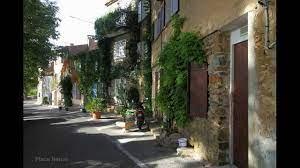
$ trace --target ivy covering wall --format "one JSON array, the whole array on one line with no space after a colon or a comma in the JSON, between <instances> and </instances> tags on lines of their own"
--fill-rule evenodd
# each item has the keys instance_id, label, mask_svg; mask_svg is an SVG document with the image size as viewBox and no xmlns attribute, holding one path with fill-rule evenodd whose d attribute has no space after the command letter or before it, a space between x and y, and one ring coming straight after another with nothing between
<instances>
[{"instance_id":1,"label":"ivy covering wall","mask_svg":"<svg viewBox=\"0 0 300 168\"><path fill-rule=\"evenodd\" d=\"M177 14L172 17L172 22L173 32L170 40L166 43L159 56L158 64L161 68L160 82L160 86L158 94L156 98L156 102L160 111L163 113L167 120L166 129L172 130L173 126L175 125L180 127L184 127L189 120L187 110L187 99L188 101L187 92L188 92L187 88L188 66L190 62L195 62L199 64L203 64L206 60L203 49L202 48L203 44L201 40L196 33L190 32L181 32L182 24L183 26L184 19Z\"/></svg>"}]
</instances>

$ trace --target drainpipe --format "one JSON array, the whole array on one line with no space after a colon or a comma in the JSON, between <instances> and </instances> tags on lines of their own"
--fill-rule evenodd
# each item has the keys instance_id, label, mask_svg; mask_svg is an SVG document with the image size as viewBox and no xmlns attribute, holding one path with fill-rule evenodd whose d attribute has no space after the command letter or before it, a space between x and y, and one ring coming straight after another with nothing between
<instances>
[{"instance_id":1,"label":"drainpipe","mask_svg":"<svg viewBox=\"0 0 300 168\"><path fill-rule=\"evenodd\" d=\"M270 33L269 27L270 29L269 18L269 4L270 0L260 0L257 2L265 8L265 48L269 49L273 48L276 43L276 39L271 45L270 42L269 32Z\"/></svg>"}]
</instances>

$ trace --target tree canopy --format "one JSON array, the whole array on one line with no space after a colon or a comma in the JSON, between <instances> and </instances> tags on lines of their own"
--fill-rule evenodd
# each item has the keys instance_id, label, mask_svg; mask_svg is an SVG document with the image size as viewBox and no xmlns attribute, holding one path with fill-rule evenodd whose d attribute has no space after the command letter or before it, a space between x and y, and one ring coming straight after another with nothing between
<instances>
[{"instance_id":1,"label":"tree canopy","mask_svg":"<svg viewBox=\"0 0 300 168\"><path fill-rule=\"evenodd\" d=\"M23 43L24 51L24 70L24 90L25 94L30 88L36 87L37 83L38 83L39 69L45 69L48 67L49 61L55 59L55 53L54 46L49 39L57 39L59 34L56 30L58 26L60 19L56 17L56 15L58 8L55 3L48 0L43 1L37 0L24 0L24 21L23 25L24 31L24 45Z\"/></svg>"}]
</instances>

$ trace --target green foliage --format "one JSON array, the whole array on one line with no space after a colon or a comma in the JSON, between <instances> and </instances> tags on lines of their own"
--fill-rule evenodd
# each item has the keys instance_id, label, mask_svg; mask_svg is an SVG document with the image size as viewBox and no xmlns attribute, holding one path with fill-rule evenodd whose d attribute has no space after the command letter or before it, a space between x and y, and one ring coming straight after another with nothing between
<instances>
[{"instance_id":1,"label":"green foliage","mask_svg":"<svg viewBox=\"0 0 300 168\"><path fill-rule=\"evenodd\" d=\"M99 73L101 70L101 63L100 65L101 59L101 55L99 50L95 50L85 53L80 53L74 57L76 69L79 75L79 88L81 93L86 97L91 97L92 95L92 88L93 84L99 80Z\"/></svg>"},{"instance_id":2,"label":"green foliage","mask_svg":"<svg viewBox=\"0 0 300 168\"><path fill-rule=\"evenodd\" d=\"M48 97L43 97L42 105L43 104L47 104L48 105L49 104Z\"/></svg>"},{"instance_id":3,"label":"green foliage","mask_svg":"<svg viewBox=\"0 0 300 168\"><path fill-rule=\"evenodd\" d=\"M24 51L24 70L23 68L24 76L24 91L26 95L29 91L29 90L37 86L38 82L39 72L39 68L46 69L48 65L49 61L55 59L55 52L53 44L51 44L50 39L57 39L58 35L56 28L60 20L56 16L58 8L54 2L47 1L33 0L24 0L24 15L23 19L24 23L23 25L24 31L23 30L24 47L23 45Z\"/></svg>"},{"instance_id":4,"label":"green foliage","mask_svg":"<svg viewBox=\"0 0 300 168\"><path fill-rule=\"evenodd\" d=\"M205 62L205 58L204 53L202 48L203 46L201 39L197 35L196 33L188 32L181 32L180 28L181 29L184 19L175 14L172 20L174 32L171 38L165 45L159 56L158 64L162 70L160 78L160 89L156 98L156 101L159 108L166 116L168 121L171 122L176 121L176 125L183 128L188 121L187 106L187 86L188 64L193 61L201 64ZM174 124L170 123L169 127Z\"/></svg>"},{"instance_id":5,"label":"green foliage","mask_svg":"<svg viewBox=\"0 0 300 168\"><path fill-rule=\"evenodd\" d=\"M71 77L70 76L66 76L62 78L62 81L61 79L59 86L60 84L60 90L61 94L63 94L64 99L64 103L65 107L69 107L72 106L72 91L73 85L71 79Z\"/></svg>"},{"instance_id":6,"label":"green foliage","mask_svg":"<svg viewBox=\"0 0 300 168\"><path fill-rule=\"evenodd\" d=\"M139 101L139 93L138 89L134 87L130 87L127 92L127 100L129 103L131 108L132 107L134 106L132 105L137 105Z\"/></svg>"},{"instance_id":7,"label":"green foliage","mask_svg":"<svg viewBox=\"0 0 300 168\"><path fill-rule=\"evenodd\" d=\"M101 98L91 98L87 104L86 105L86 109L90 112L103 112L103 111L106 107L106 103L105 99Z\"/></svg>"},{"instance_id":8,"label":"green foliage","mask_svg":"<svg viewBox=\"0 0 300 168\"><path fill-rule=\"evenodd\" d=\"M28 93L28 96L37 96L37 87L33 87L35 88L30 89Z\"/></svg>"},{"instance_id":9,"label":"green foliage","mask_svg":"<svg viewBox=\"0 0 300 168\"><path fill-rule=\"evenodd\" d=\"M125 120L126 114L127 108L128 107L126 107L122 105L123 106L117 106L116 109L117 114L121 114L121 117L122 115L124 122Z\"/></svg>"},{"instance_id":10,"label":"green foliage","mask_svg":"<svg viewBox=\"0 0 300 168\"><path fill-rule=\"evenodd\" d=\"M117 88L118 89L118 93L117 97L119 101L120 100L121 105L122 105L126 108L128 107L127 92L126 88L122 85Z\"/></svg>"},{"instance_id":11,"label":"green foliage","mask_svg":"<svg viewBox=\"0 0 300 168\"><path fill-rule=\"evenodd\" d=\"M144 81L144 87L143 89L144 93L144 97L145 113L147 115L152 115L152 75L151 58L151 16L150 12L151 4L150 0L144 0L143 2L143 6L145 10L149 15L149 16L145 18L144 24L144 28L142 28L142 41L144 41L144 55L142 56L141 63L142 69L141 73L143 77Z\"/></svg>"},{"instance_id":12,"label":"green foliage","mask_svg":"<svg viewBox=\"0 0 300 168\"><path fill-rule=\"evenodd\" d=\"M104 84L103 90L104 88L105 97L108 98L108 88L110 84L111 80L116 79L123 77L129 79L128 81L132 80L136 78L132 72L135 71L139 60L139 56L137 53L138 30L139 30L137 19L137 10L131 10L131 5L127 8L123 9L119 8L96 20L95 25L96 36L98 40L98 44L100 52L100 59L99 66L101 67L99 72L100 76L99 80ZM114 41L113 37L106 36L121 29L126 29L130 33L130 37L126 44L126 48L127 52L126 57L123 62L112 65L113 54L112 53L112 42ZM125 106L127 103L122 100Z\"/></svg>"}]
</instances>

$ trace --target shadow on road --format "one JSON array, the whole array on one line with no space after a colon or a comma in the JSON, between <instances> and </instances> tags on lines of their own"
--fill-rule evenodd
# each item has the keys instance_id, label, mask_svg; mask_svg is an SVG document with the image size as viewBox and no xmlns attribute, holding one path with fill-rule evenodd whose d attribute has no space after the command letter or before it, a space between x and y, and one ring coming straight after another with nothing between
<instances>
[{"instance_id":1,"label":"shadow on road","mask_svg":"<svg viewBox=\"0 0 300 168\"><path fill-rule=\"evenodd\" d=\"M106 122L88 121L75 123L77 122L67 123L71 121L61 118L54 118L56 119L40 120L28 120L23 122L24 130L24 168L43 167L63 167L80 168L89 166L92 167L134 167L135 165L130 159L116 148L105 136L106 135L99 133L95 128L95 132L89 131L94 129L89 129L85 132L78 132L81 128L110 125L113 121Z\"/></svg>"}]
</instances>

